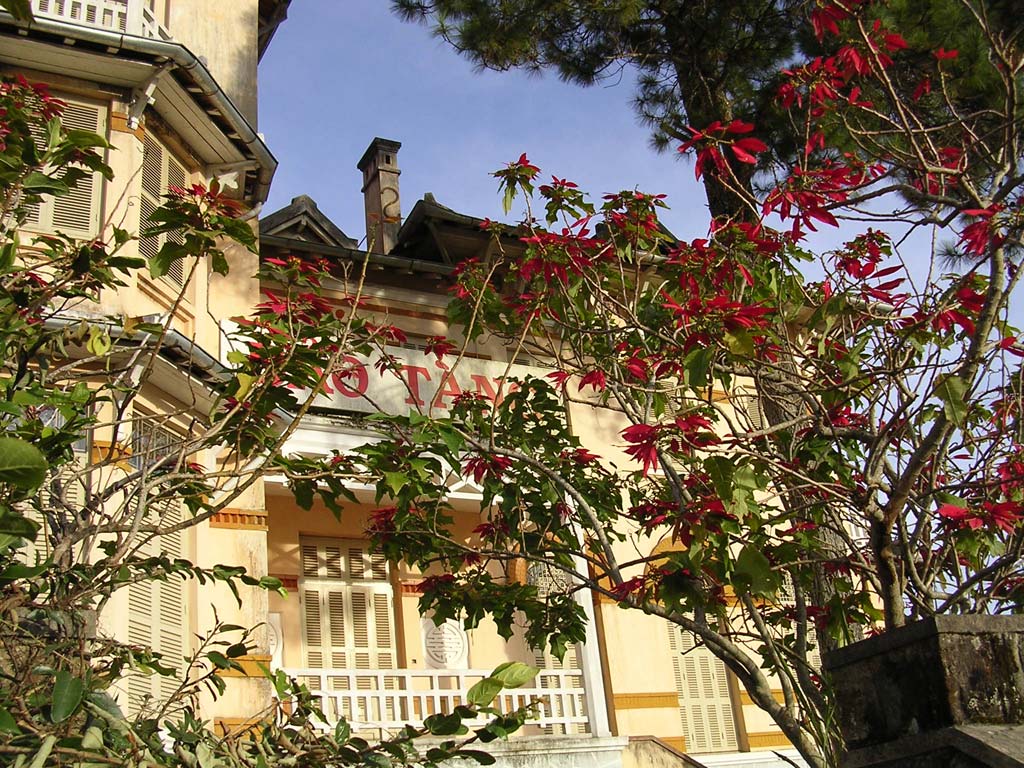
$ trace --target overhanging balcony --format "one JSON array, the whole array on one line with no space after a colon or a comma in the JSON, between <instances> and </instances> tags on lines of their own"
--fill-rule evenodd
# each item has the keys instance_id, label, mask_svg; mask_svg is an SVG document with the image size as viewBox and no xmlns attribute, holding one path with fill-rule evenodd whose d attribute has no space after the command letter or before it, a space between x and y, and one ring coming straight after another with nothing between
<instances>
[{"instance_id":1,"label":"overhanging balcony","mask_svg":"<svg viewBox=\"0 0 1024 768\"><path fill-rule=\"evenodd\" d=\"M144 0L31 0L31 7L35 17L55 20L75 25L141 37L167 41L172 41L171 35L158 21L153 11Z\"/></svg>"},{"instance_id":2,"label":"overhanging balcony","mask_svg":"<svg viewBox=\"0 0 1024 768\"><path fill-rule=\"evenodd\" d=\"M341 718L347 719L354 731L396 731L408 724L419 726L430 715L452 713L457 706L466 703L466 695L471 686L490 675L488 670L406 669L370 670L287 668L283 672L305 684L318 699L331 727ZM537 700L541 702L537 717L527 723L545 733L563 735L585 735L591 732L581 670L544 670L540 671L529 687L503 690L493 705L503 712L510 712Z\"/></svg>"}]
</instances>

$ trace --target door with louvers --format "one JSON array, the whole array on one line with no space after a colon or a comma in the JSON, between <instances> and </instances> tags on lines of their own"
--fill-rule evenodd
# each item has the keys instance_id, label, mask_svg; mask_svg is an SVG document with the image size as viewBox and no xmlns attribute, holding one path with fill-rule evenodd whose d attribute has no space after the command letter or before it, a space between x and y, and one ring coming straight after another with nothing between
<instances>
[{"instance_id":1,"label":"door with louvers","mask_svg":"<svg viewBox=\"0 0 1024 768\"><path fill-rule=\"evenodd\" d=\"M399 681L395 675L387 675L385 671L395 669L397 661L391 584L388 579L388 564L383 555L372 551L366 541L302 537L300 544L302 577L299 588L302 613L304 659L307 669L326 671L304 681L310 688L336 694L323 700L328 713L357 722L373 722L396 719L399 715L388 698L375 692L398 689Z\"/></svg>"},{"instance_id":2,"label":"door with louvers","mask_svg":"<svg viewBox=\"0 0 1024 768\"><path fill-rule=\"evenodd\" d=\"M736 751L738 747L735 720L725 665L705 647L696 643L694 634L668 624L681 723L686 741L686 751L693 754Z\"/></svg>"}]
</instances>

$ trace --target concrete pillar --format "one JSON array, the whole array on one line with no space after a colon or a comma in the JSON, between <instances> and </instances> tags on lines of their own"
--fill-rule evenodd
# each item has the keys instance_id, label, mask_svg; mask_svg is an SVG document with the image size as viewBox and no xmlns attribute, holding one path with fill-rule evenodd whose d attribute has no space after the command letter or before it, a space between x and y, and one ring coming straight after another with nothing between
<instances>
[{"instance_id":1,"label":"concrete pillar","mask_svg":"<svg viewBox=\"0 0 1024 768\"><path fill-rule=\"evenodd\" d=\"M840 724L847 747L841 768L981 768L985 766L1024 766L1024 617L966 616L932 617L827 654L824 661L836 691Z\"/></svg>"}]
</instances>

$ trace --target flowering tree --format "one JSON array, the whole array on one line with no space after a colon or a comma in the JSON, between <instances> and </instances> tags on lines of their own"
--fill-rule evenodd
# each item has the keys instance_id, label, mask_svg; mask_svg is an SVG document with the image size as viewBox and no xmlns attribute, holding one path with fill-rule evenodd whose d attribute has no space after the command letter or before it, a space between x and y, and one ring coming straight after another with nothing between
<instances>
[{"instance_id":1,"label":"flowering tree","mask_svg":"<svg viewBox=\"0 0 1024 768\"><path fill-rule=\"evenodd\" d=\"M254 577L237 564L195 565L172 546L175 537L209 519L282 463L278 454L322 383L324 361L336 366L341 355L368 351L390 331L360 321L317 298L322 268L293 261L267 262L259 277L279 288L250 318L241 318L249 348L222 366L171 327L170 319L200 267L227 274L229 246L256 249L252 225L239 218L239 206L216 184L171 189L143 235L164 243L148 263L127 246L136 238L108 223L109 239L77 240L60 233L29 236L22 225L40 204L69 194L82 179L95 174L111 177L102 155L109 146L101 136L61 127L64 105L44 88L21 79L0 81L0 575L0 763L7 765L161 765L258 767L280 765L432 765L455 754L493 763L488 755L466 748L468 741L492 739L517 729L526 713L500 713L489 705L502 688L522 685L535 671L523 664L506 664L468 693L466 705L374 745L352 735L346 722L327 723L315 696L279 673L272 679L277 697L242 736L221 737L199 719L197 696L224 692L223 671L242 671L238 659L255 647L253 629L217 622L187 655L156 652L133 635L129 644L108 636L97 626L116 593L152 587L175 590L187 579L228 585L238 598L242 588L281 589L277 579ZM127 288L144 267L157 280L179 261L187 278L164 319L104 316L102 299L110 292ZM177 377L186 393L179 408L149 412L133 407L156 374ZM153 676L165 678L159 697L134 695L130 712L121 707L134 682ZM413 740L424 734L446 737L422 754ZM170 351L178 374L161 369ZM474 734L464 723L477 720Z\"/></svg>"},{"instance_id":2,"label":"flowering tree","mask_svg":"<svg viewBox=\"0 0 1024 768\"><path fill-rule=\"evenodd\" d=\"M572 593L588 589L689 630L724 663L812 766L832 765L841 743L832 723L832 694L812 651L936 613L1017 613L1023 596L1024 464L1021 460L1022 343L1011 323L1024 224L1021 39L986 2L955 3L963 34L984 50L914 47L882 6L867 0L820 1L810 15L823 55L790 63L780 76L776 102L802 141L793 165L761 176L765 193L756 197L736 166L754 166L768 147L754 124L738 119L694 126L679 151L695 156L697 177L713 176L757 216L716 219L707 238L677 244L657 222L662 197L626 191L595 206L569 181L544 183L525 156L496 174L508 200L525 199L528 214L518 229L487 224L497 243L486 258L460 266L452 315L471 340L485 334L544 363L552 373L507 384L493 402L465 394L443 419L431 414L380 416L376 422L391 438L335 462L336 470L371 478L386 501L375 517L375 534L389 556L445 572L426 579L421 607L474 624L489 614L504 633L522 615L530 642L559 651L582 638L584 619ZM635 466L615 468L579 440L571 420L589 408L621 420L620 444ZM454 530L443 475L458 470L482 484L481 523L468 541ZM498 564L526 558L571 575L566 587L545 593L502 576ZM846 222L843 244L818 254L803 245L807 233ZM459 341L434 348L459 364ZM526 245L512 256L501 247L511 236ZM962 87L965 76L985 84L984 94ZM336 478L316 485L323 493L337 493Z\"/></svg>"}]
</instances>

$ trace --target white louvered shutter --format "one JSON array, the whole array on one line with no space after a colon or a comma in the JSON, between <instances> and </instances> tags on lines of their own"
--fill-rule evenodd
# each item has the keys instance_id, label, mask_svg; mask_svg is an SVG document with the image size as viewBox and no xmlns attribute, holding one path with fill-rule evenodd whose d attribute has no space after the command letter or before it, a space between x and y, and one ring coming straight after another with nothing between
<instances>
[{"instance_id":1,"label":"white louvered shutter","mask_svg":"<svg viewBox=\"0 0 1024 768\"><path fill-rule=\"evenodd\" d=\"M391 586L387 579L387 561L378 553L370 552L366 543L319 539L303 539L301 545L303 622L307 664L311 667L366 670L394 669L396 662Z\"/></svg>"},{"instance_id":2,"label":"white louvered shutter","mask_svg":"<svg viewBox=\"0 0 1024 768\"><path fill-rule=\"evenodd\" d=\"M151 215L164 203L164 196L170 186L185 188L188 184L188 174L185 168L159 140L147 133L144 139L143 148L142 191L140 203L140 230L149 225ZM149 260L154 257L166 241L182 243L182 236L176 232L169 232L157 236L141 238L139 244L141 255ZM179 260L171 264L165 278L177 286L182 286L185 278L184 264Z\"/></svg>"},{"instance_id":3,"label":"white louvered shutter","mask_svg":"<svg viewBox=\"0 0 1024 768\"><path fill-rule=\"evenodd\" d=\"M397 689L399 682L393 677L375 675L375 671L394 669L397 664L392 595L386 559L380 553L372 552L365 541L302 538L300 545L302 580L300 587L305 661L308 668L338 671L325 679L331 691L352 691L354 695L340 702L341 711L330 713L360 723L388 720L393 721L398 717L393 700L374 695L358 696L360 692ZM320 678L309 678L305 681L314 691L321 683Z\"/></svg>"},{"instance_id":4,"label":"white louvered shutter","mask_svg":"<svg viewBox=\"0 0 1024 768\"><path fill-rule=\"evenodd\" d=\"M738 750L735 722L725 665L704 646L697 646L694 635L669 623L670 645L673 655L674 674L679 700L679 710L687 751L695 754Z\"/></svg>"},{"instance_id":5,"label":"white louvered shutter","mask_svg":"<svg viewBox=\"0 0 1024 768\"><path fill-rule=\"evenodd\" d=\"M180 676L150 676L132 675L128 681L129 710L137 713L147 700L163 701L170 697L178 687L183 666L183 659L187 652L188 622L185 591L186 583L179 577L173 576L164 581L144 581L129 585L129 643L147 647L161 654L161 665L176 669ZM138 554L143 557L161 554L172 559L184 557L184 534L180 531L148 541ZM148 520L158 521L165 526L183 521L182 504L174 499L153 503L149 508Z\"/></svg>"},{"instance_id":6,"label":"white louvered shutter","mask_svg":"<svg viewBox=\"0 0 1024 768\"><path fill-rule=\"evenodd\" d=\"M762 407L760 398L756 391L748 389L741 389L732 395L731 400L734 406L741 428L756 432L764 430L767 426Z\"/></svg>"},{"instance_id":7,"label":"white louvered shutter","mask_svg":"<svg viewBox=\"0 0 1024 768\"><path fill-rule=\"evenodd\" d=\"M91 174L79 180L69 194L59 197L46 197L41 202L30 207L25 223L27 228L45 231L61 231L73 236L86 238L99 234L101 220L103 178L99 174ZM106 136L106 106L61 98L68 103L61 119L65 129L82 130ZM40 146L44 140L41 133L32 132Z\"/></svg>"},{"instance_id":8,"label":"white louvered shutter","mask_svg":"<svg viewBox=\"0 0 1024 768\"><path fill-rule=\"evenodd\" d=\"M130 644L148 647L161 655L161 665L176 669L178 676L132 674L128 681L128 710L133 713L139 712L148 701L155 702L164 701L174 693L180 683L184 665L183 659L190 651L186 582L175 575L164 581L144 581L129 585L128 639ZM174 433L155 424L151 418L139 418L134 424L132 437L133 451L132 463L137 467L143 463L154 464L166 455L177 456L182 439ZM137 554L141 557L161 555L173 560L186 557L186 539L183 530L148 540ZM147 508L146 521L168 527L184 521L185 512L182 503L174 498L151 502Z\"/></svg>"}]
</instances>

